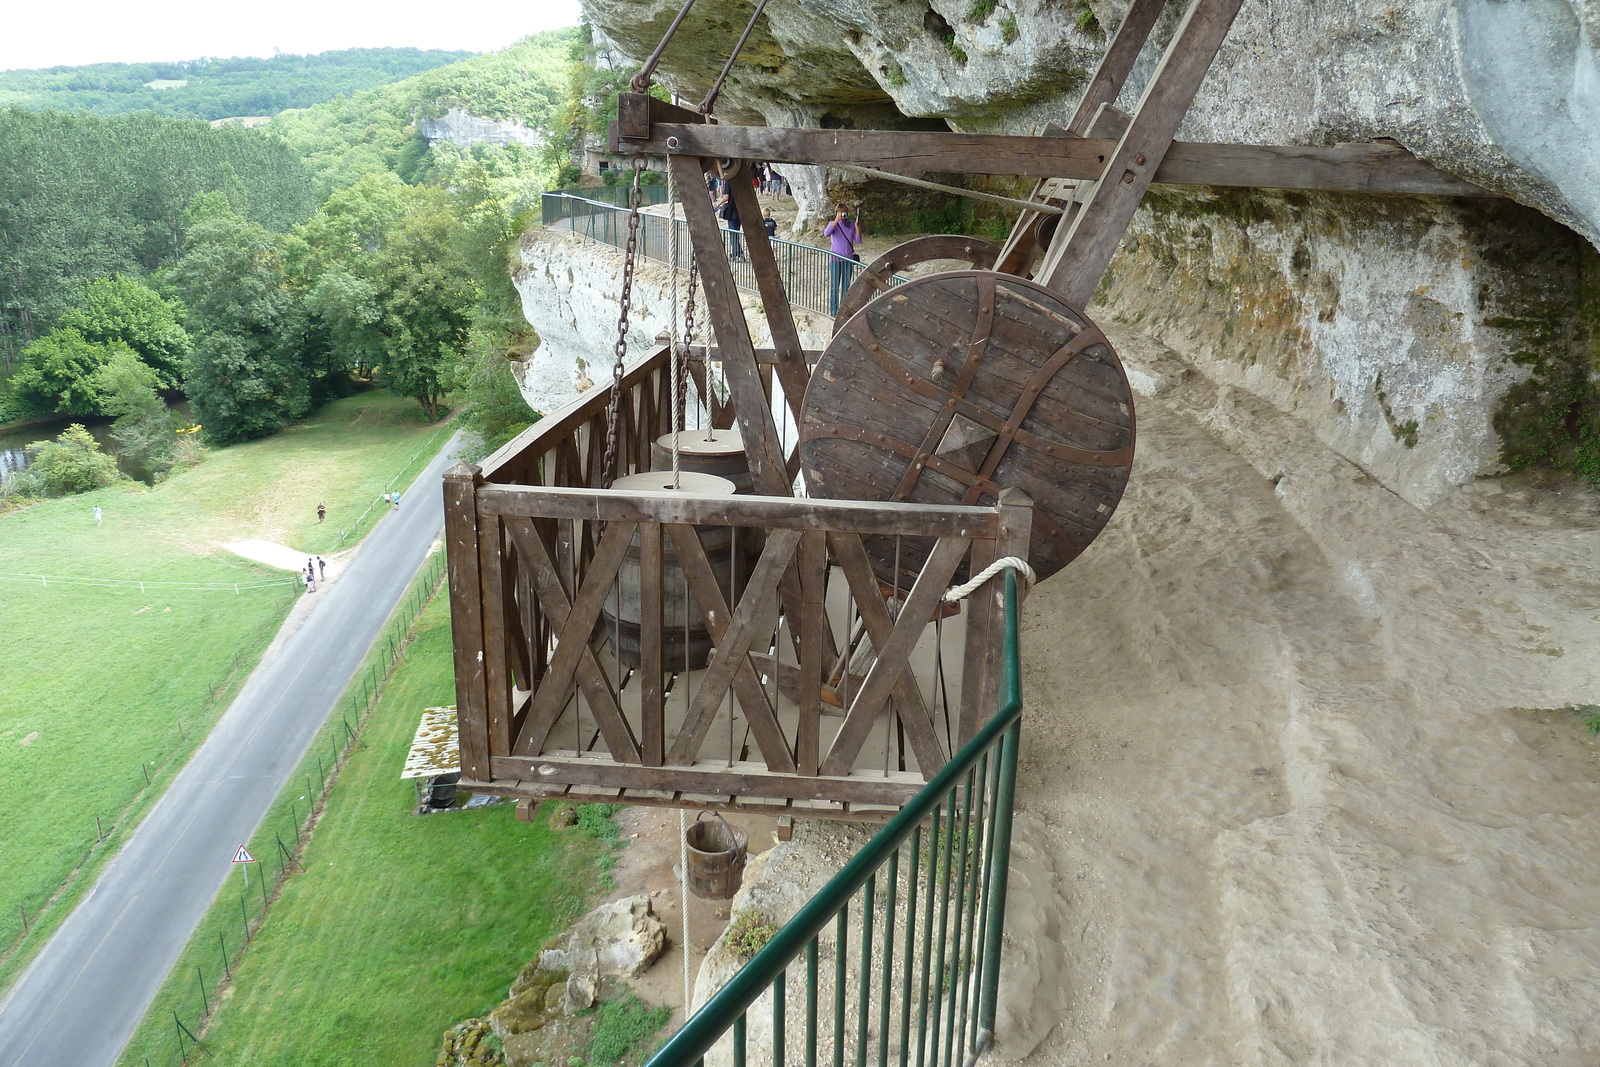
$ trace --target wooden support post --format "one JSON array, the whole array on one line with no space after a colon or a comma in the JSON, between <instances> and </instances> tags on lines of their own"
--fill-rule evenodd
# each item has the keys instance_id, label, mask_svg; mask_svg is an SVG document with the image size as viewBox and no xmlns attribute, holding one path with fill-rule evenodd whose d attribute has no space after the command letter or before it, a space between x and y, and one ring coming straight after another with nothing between
<instances>
[{"instance_id":1,"label":"wooden support post","mask_svg":"<svg viewBox=\"0 0 1600 1067\"><path fill-rule=\"evenodd\" d=\"M708 314L719 346L755 489L761 495L792 496L778 434L768 400L762 389L754 349L716 219L708 198L693 194L693 190L704 183L704 166L699 160L683 156L668 157L680 190L689 190L683 201L685 217L699 265Z\"/></svg>"},{"instance_id":2,"label":"wooden support post","mask_svg":"<svg viewBox=\"0 0 1600 1067\"><path fill-rule=\"evenodd\" d=\"M1054 269L1036 279L1061 294L1068 303L1081 309L1088 304L1144 194L1153 179L1243 0L1193 0L1146 89L1127 129L1106 166L1098 188L1067 229L1057 231L1051 247Z\"/></svg>"},{"instance_id":3,"label":"wooden support post","mask_svg":"<svg viewBox=\"0 0 1600 1067\"><path fill-rule=\"evenodd\" d=\"M1003 669L1004 609L1004 576L998 575L967 598L967 618L958 745L965 744L997 710L999 679ZM971 565L974 574L997 558L1015 556L1026 559L1031 530L1033 507L1032 499L1020 489L1008 488L1001 492L997 508L999 526L991 549L980 554L976 541Z\"/></svg>"},{"instance_id":4,"label":"wooden support post","mask_svg":"<svg viewBox=\"0 0 1600 1067\"><path fill-rule=\"evenodd\" d=\"M461 767L464 776L480 781L488 778L490 753L487 724L487 692L484 659L483 618L483 599L480 581L476 490L483 480L479 467L457 462L443 477L445 533L447 552Z\"/></svg>"},{"instance_id":5,"label":"wooden support post","mask_svg":"<svg viewBox=\"0 0 1600 1067\"><path fill-rule=\"evenodd\" d=\"M664 700L662 646L665 636L663 624L663 601L664 559L661 524L645 523L639 525L640 649L640 760L647 766L660 767L664 760L665 704Z\"/></svg>"},{"instance_id":6,"label":"wooden support post","mask_svg":"<svg viewBox=\"0 0 1600 1067\"><path fill-rule=\"evenodd\" d=\"M774 365L790 411L798 425L802 416L802 404L809 377L809 370L794 321L791 307L771 245L762 222L761 209L754 189L748 181L730 182L732 199L743 226L744 242L756 280L775 350Z\"/></svg>"}]
</instances>

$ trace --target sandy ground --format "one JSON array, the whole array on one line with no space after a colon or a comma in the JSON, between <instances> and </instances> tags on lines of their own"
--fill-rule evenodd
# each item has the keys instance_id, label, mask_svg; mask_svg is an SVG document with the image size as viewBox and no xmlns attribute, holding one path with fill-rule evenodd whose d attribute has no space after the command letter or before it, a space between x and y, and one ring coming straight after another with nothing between
<instances>
[{"instance_id":1,"label":"sandy ground","mask_svg":"<svg viewBox=\"0 0 1600 1067\"><path fill-rule=\"evenodd\" d=\"M1410 506L1351 463L1309 441L1289 418L1247 395L1210 386L1148 340L1113 334L1123 358L1160 385L1139 407L1139 454L1127 497L1104 535L1079 561L1035 590L1024 606L1025 739L999 1058L1036 1064L1600 1064L1600 894L1600 763L1573 704L1600 702L1594 648L1600 633L1600 506L1591 491L1508 479L1481 480L1426 512Z\"/></svg>"}]
</instances>

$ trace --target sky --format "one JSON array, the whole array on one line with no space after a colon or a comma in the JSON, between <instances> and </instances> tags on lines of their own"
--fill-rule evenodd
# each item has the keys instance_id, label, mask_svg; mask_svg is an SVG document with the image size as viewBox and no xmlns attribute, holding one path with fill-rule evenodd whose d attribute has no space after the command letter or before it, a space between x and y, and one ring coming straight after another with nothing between
<instances>
[{"instance_id":1,"label":"sky","mask_svg":"<svg viewBox=\"0 0 1600 1067\"><path fill-rule=\"evenodd\" d=\"M111 62L177 61L204 57L269 56L277 52L305 54L355 47L411 46L426 49L494 51L530 33L578 23L579 0L454 0L446 4L413 0L275 0L262 4L209 0L162 0L150 5L123 0L17 0L8 7L0 33L0 70Z\"/></svg>"}]
</instances>

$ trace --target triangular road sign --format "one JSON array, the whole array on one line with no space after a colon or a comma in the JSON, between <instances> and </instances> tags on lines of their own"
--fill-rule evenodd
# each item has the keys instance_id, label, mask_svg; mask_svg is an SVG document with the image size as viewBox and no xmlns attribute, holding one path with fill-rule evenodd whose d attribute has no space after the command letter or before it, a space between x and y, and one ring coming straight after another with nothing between
<instances>
[{"instance_id":1,"label":"triangular road sign","mask_svg":"<svg viewBox=\"0 0 1600 1067\"><path fill-rule=\"evenodd\" d=\"M245 846L241 844L234 855L232 861L234 863L254 863L255 859Z\"/></svg>"}]
</instances>

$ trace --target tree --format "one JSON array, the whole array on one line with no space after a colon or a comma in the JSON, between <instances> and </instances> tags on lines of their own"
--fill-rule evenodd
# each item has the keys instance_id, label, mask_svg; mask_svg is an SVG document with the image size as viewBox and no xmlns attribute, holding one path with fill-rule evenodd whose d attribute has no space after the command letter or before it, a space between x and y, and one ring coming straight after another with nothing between
<instances>
[{"instance_id":1,"label":"tree","mask_svg":"<svg viewBox=\"0 0 1600 1067\"><path fill-rule=\"evenodd\" d=\"M73 424L52 441L39 442L29 447L35 450L30 472L41 479L49 492L59 494L82 492L112 484L121 477L114 459L101 451L99 444L82 424Z\"/></svg>"},{"instance_id":2,"label":"tree","mask_svg":"<svg viewBox=\"0 0 1600 1067\"><path fill-rule=\"evenodd\" d=\"M171 416L156 390L158 379L155 371L137 358L130 350L121 349L97 372L97 384L102 396L101 410L115 419L111 434L118 453L136 467L147 471L152 480L162 477L172 466L176 436Z\"/></svg>"},{"instance_id":3,"label":"tree","mask_svg":"<svg viewBox=\"0 0 1600 1067\"><path fill-rule=\"evenodd\" d=\"M479 291L462 259L463 228L443 190L420 189L411 191L412 207L383 250L375 257L374 276L380 290L383 315L379 325L386 345L379 378L391 391L417 399L428 419L439 418L445 370L455 362L464 347Z\"/></svg>"},{"instance_id":4,"label":"tree","mask_svg":"<svg viewBox=\"0 0 1600 1067\"><path fill-rule=\"evenodd\" d=\"M34 341L23 350L21 366L11 381L18 394L63 414L76 415L94 415L99 413L102 399L97 375L114 353L129 351L119 341L109 345L91 343L76 329L64 328L53 331Z\"/></svg>"},{"instance_id":5,"label":"tree","mask_svg":"<svg viewBox=\"0 0 1600 1067\"><path fill-rule=\"evenodd\" d=\"M285 280L281 238L237 215L219 194L202 195L187 217L188 249L169 277L188 307L195 340L185 371L186 390L210 441L226 444L272 434L309 409L310 393L299 349L305 326L301 311Z\"/></svg>"},{"instance_id":6,"label":"tree","mask_svg":"<svg viewBox=\"0 0 1600 1067\"><path fill-rule=\"evenodd\" d=\"M192 341L180 323L184 310L181 304L164 299L142 281L126 274L92 280L85 286L75 305L60 317L61 326L76 329L86 340L101 344L120 342L133 350L144 363L155 371L157 388L174 389L180 387L183 367Z\"/></svg>"}]
</instances>

